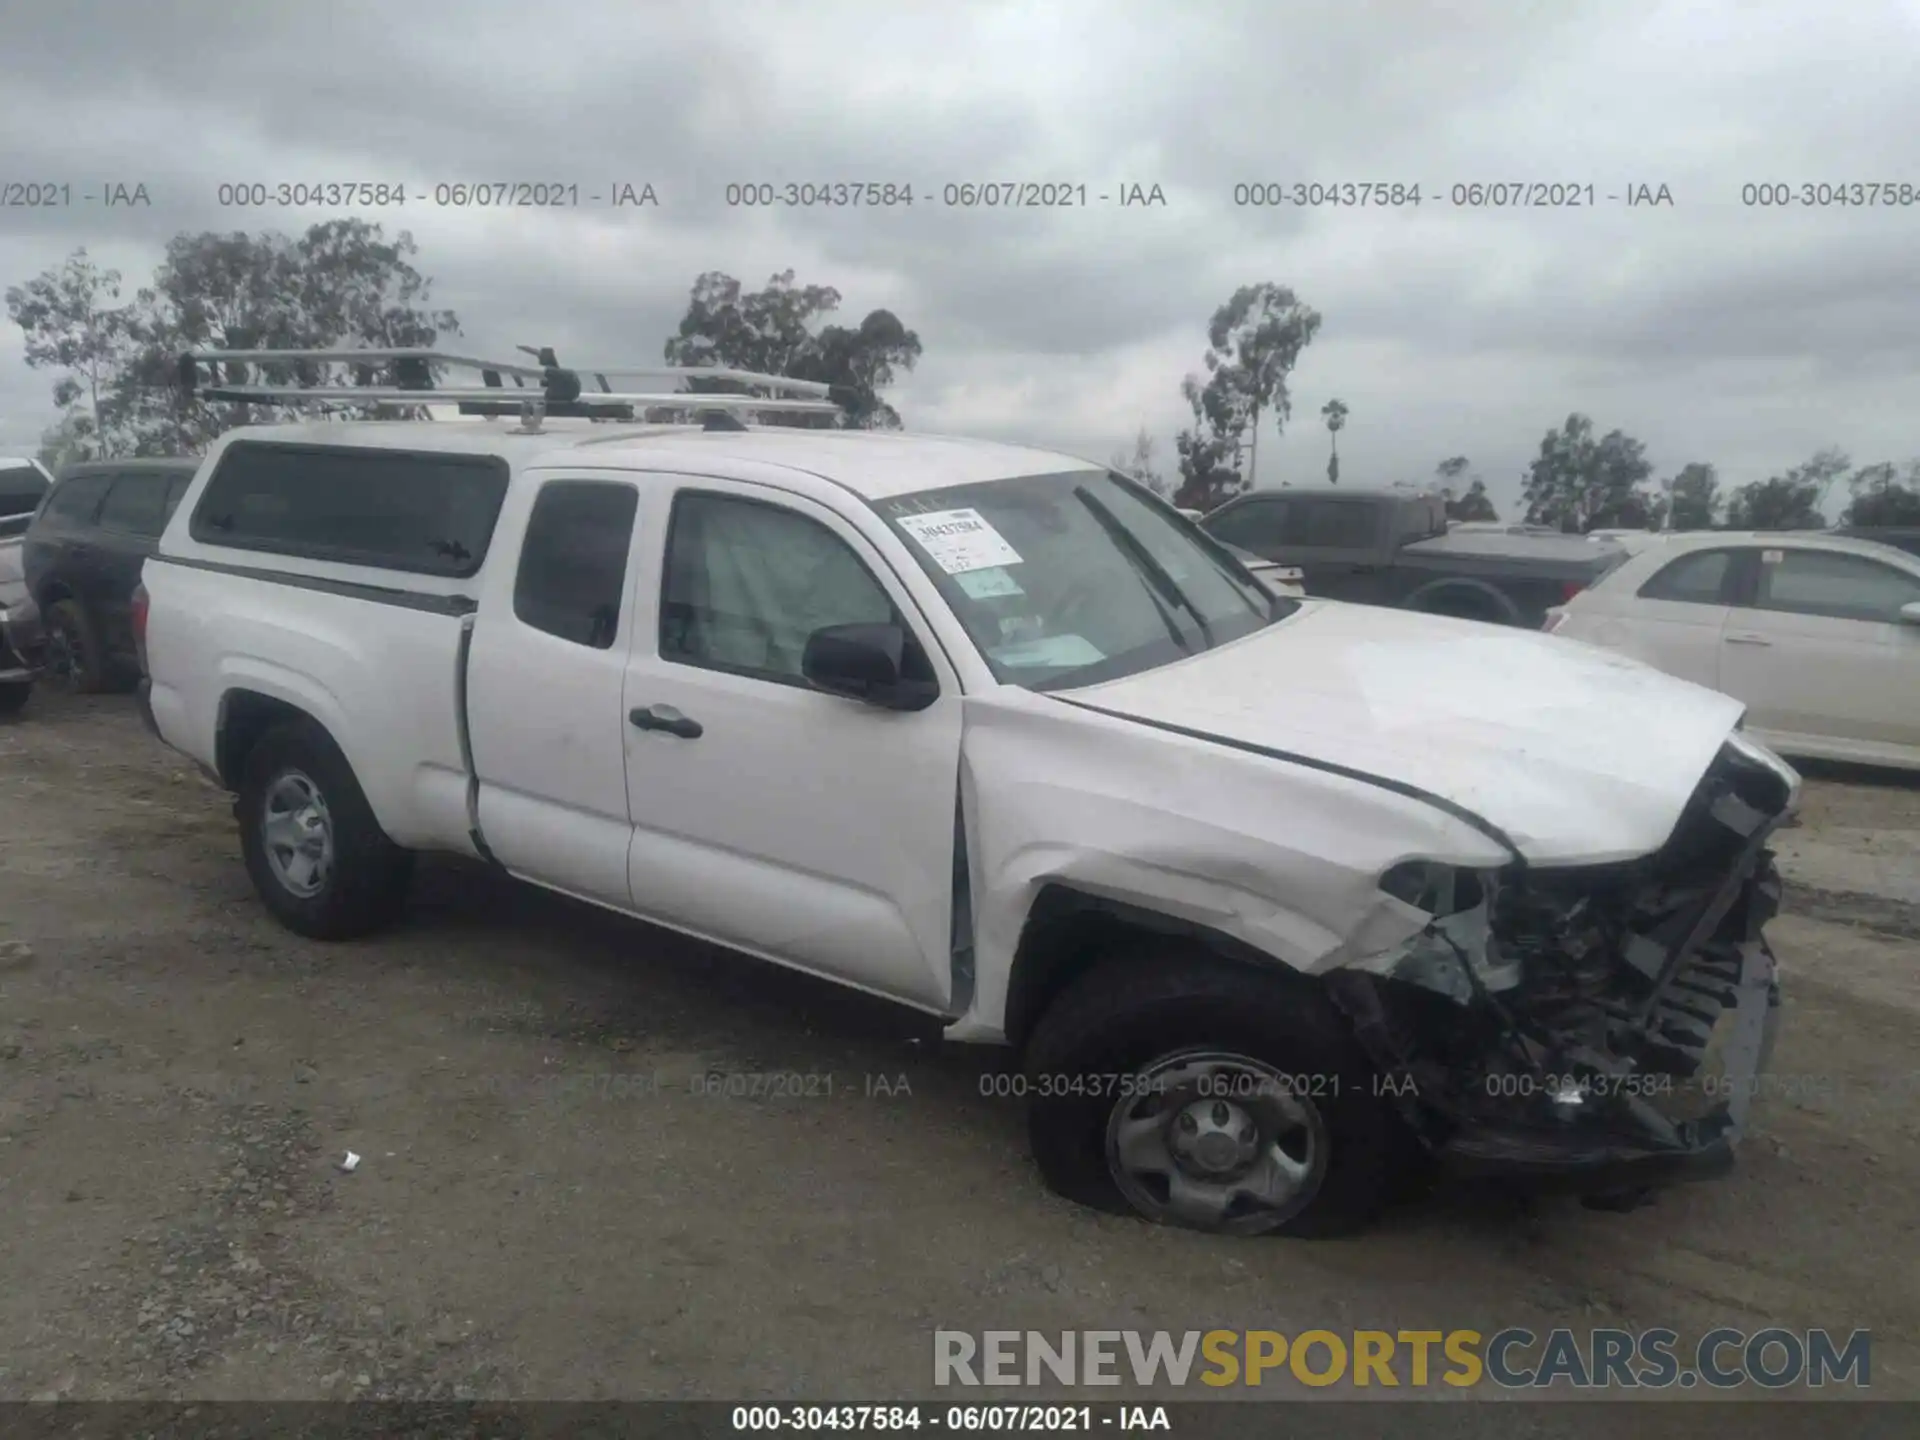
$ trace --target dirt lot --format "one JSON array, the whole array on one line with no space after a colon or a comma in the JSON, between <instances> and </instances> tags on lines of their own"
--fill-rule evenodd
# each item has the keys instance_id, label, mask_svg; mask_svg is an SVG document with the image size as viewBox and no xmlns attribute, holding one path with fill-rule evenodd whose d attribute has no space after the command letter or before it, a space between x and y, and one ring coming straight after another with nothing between
<instances>
[{"instance_id":1,"label":"dirt lot","mask_svg":"<svg viewBox=\"0 0 1920 1440\"><path fill-rule=\"evenodd\" d=\"M128 700L39 698L0 739L0 1398L929 1396L933 1328L963 1329L1670 1326L1689 1336L1715 1326L1872 1327L1874 1394L1920 1398L1920 786L1860 775L1816 778L1783 853L1793 888L1775 933L1790 985L1775 1073L1737 1175L1624 1216L1458 1188L1410 1203L1364 1239L1334 1243L1217 1240L1084 1213L1044 1193L1028 1164L1017 1103L982 1095L983 1053L942 1048L933 1029L841 992L445 864L426 868L406 927L380 941L332 948L296 940L269 921L249 891L226 800L143 732ZM689 1082L713 1069L812 1075L813 1097L714 1099Z\"/></svg>"}]
</instances>

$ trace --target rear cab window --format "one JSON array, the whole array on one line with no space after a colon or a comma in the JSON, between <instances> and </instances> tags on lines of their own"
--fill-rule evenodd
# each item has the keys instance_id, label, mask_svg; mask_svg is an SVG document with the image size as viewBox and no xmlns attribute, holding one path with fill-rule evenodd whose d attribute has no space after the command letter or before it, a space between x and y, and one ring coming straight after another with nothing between
<instances>
[{"instance_id":1,"label":"rear cab window","mask_svg":"<svg viewBox=\"0 0 1920 1440\"><path fill-rule=\"evenodd\" d=\"M496 456L248 442L237 442L225 452L203 490L189 522L189 536L203 544L454 578L474 576L483 562L508 485L507 462Z\"/></svg>"}]
</instances>

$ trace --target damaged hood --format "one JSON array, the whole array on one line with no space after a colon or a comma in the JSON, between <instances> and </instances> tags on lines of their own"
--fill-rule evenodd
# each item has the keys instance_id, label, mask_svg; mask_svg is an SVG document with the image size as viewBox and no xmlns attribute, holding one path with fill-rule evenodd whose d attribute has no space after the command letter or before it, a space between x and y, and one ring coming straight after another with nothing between
<instances>
[{"instance_id":1,"label":"damaged hood","mask_svg":"<svg viewBox=\"0 0 1920 1440\"><path fill-rule=\"evenodd\" d=\"M1296 613L1251 636L1169 665L1111 682L1055 693L1055 697L1120 716L1409 786L1471 812L1498 829L1535 865L1601 863L1649 854L1667 841L1696 785L1745 710L1741 702L1600 649L1534 632L1360 605L1308 600Z\"/></svg>"}]
</instances>

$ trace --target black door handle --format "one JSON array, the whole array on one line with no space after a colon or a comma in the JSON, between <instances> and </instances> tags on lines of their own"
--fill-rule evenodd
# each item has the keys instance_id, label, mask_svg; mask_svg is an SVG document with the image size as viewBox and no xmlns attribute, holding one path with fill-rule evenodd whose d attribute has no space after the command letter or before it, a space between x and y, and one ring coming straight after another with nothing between
<instances>
[{"instance_id":1,"label":"black door handle","mask_svg":"<svg viewBox=\"0 0 1920 1440\"><path fill-rule=\"evenodd\" d=\"M629 715L630 723L640 729L661 731L683 738L697 738L703 734L703 726L698 722L662 707L633 708Z\"/></svg>"}]
</instances>

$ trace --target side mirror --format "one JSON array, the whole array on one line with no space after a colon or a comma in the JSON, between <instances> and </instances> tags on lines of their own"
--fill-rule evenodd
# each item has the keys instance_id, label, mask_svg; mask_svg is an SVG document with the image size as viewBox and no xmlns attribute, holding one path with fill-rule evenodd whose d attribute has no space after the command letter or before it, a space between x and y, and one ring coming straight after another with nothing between
<instances>
[{"instance_id":1,"label":"side mirror","mask_svg":"<svg viewBox=\"0 0 1920 1440\"><path fill-rule=\"evenodd\" d=\"M1903 605L1898 613L1900 622L1915 625L1920 625L1920 601L1914 601Z\"/></svg>"},{"instance_id":2,"label":"side mirror","mask_svg":"<svg viewBox=\"0 0 1920 1440\"><path fill-rule=\"evenodd\" d=\"M928 660L910 634L900 624L840 624L815 630L808 638L802 657L802 675L817 689L884 708L902 711L922 711L938 698L939 688Z\"/></svg>"}]
</instances>

